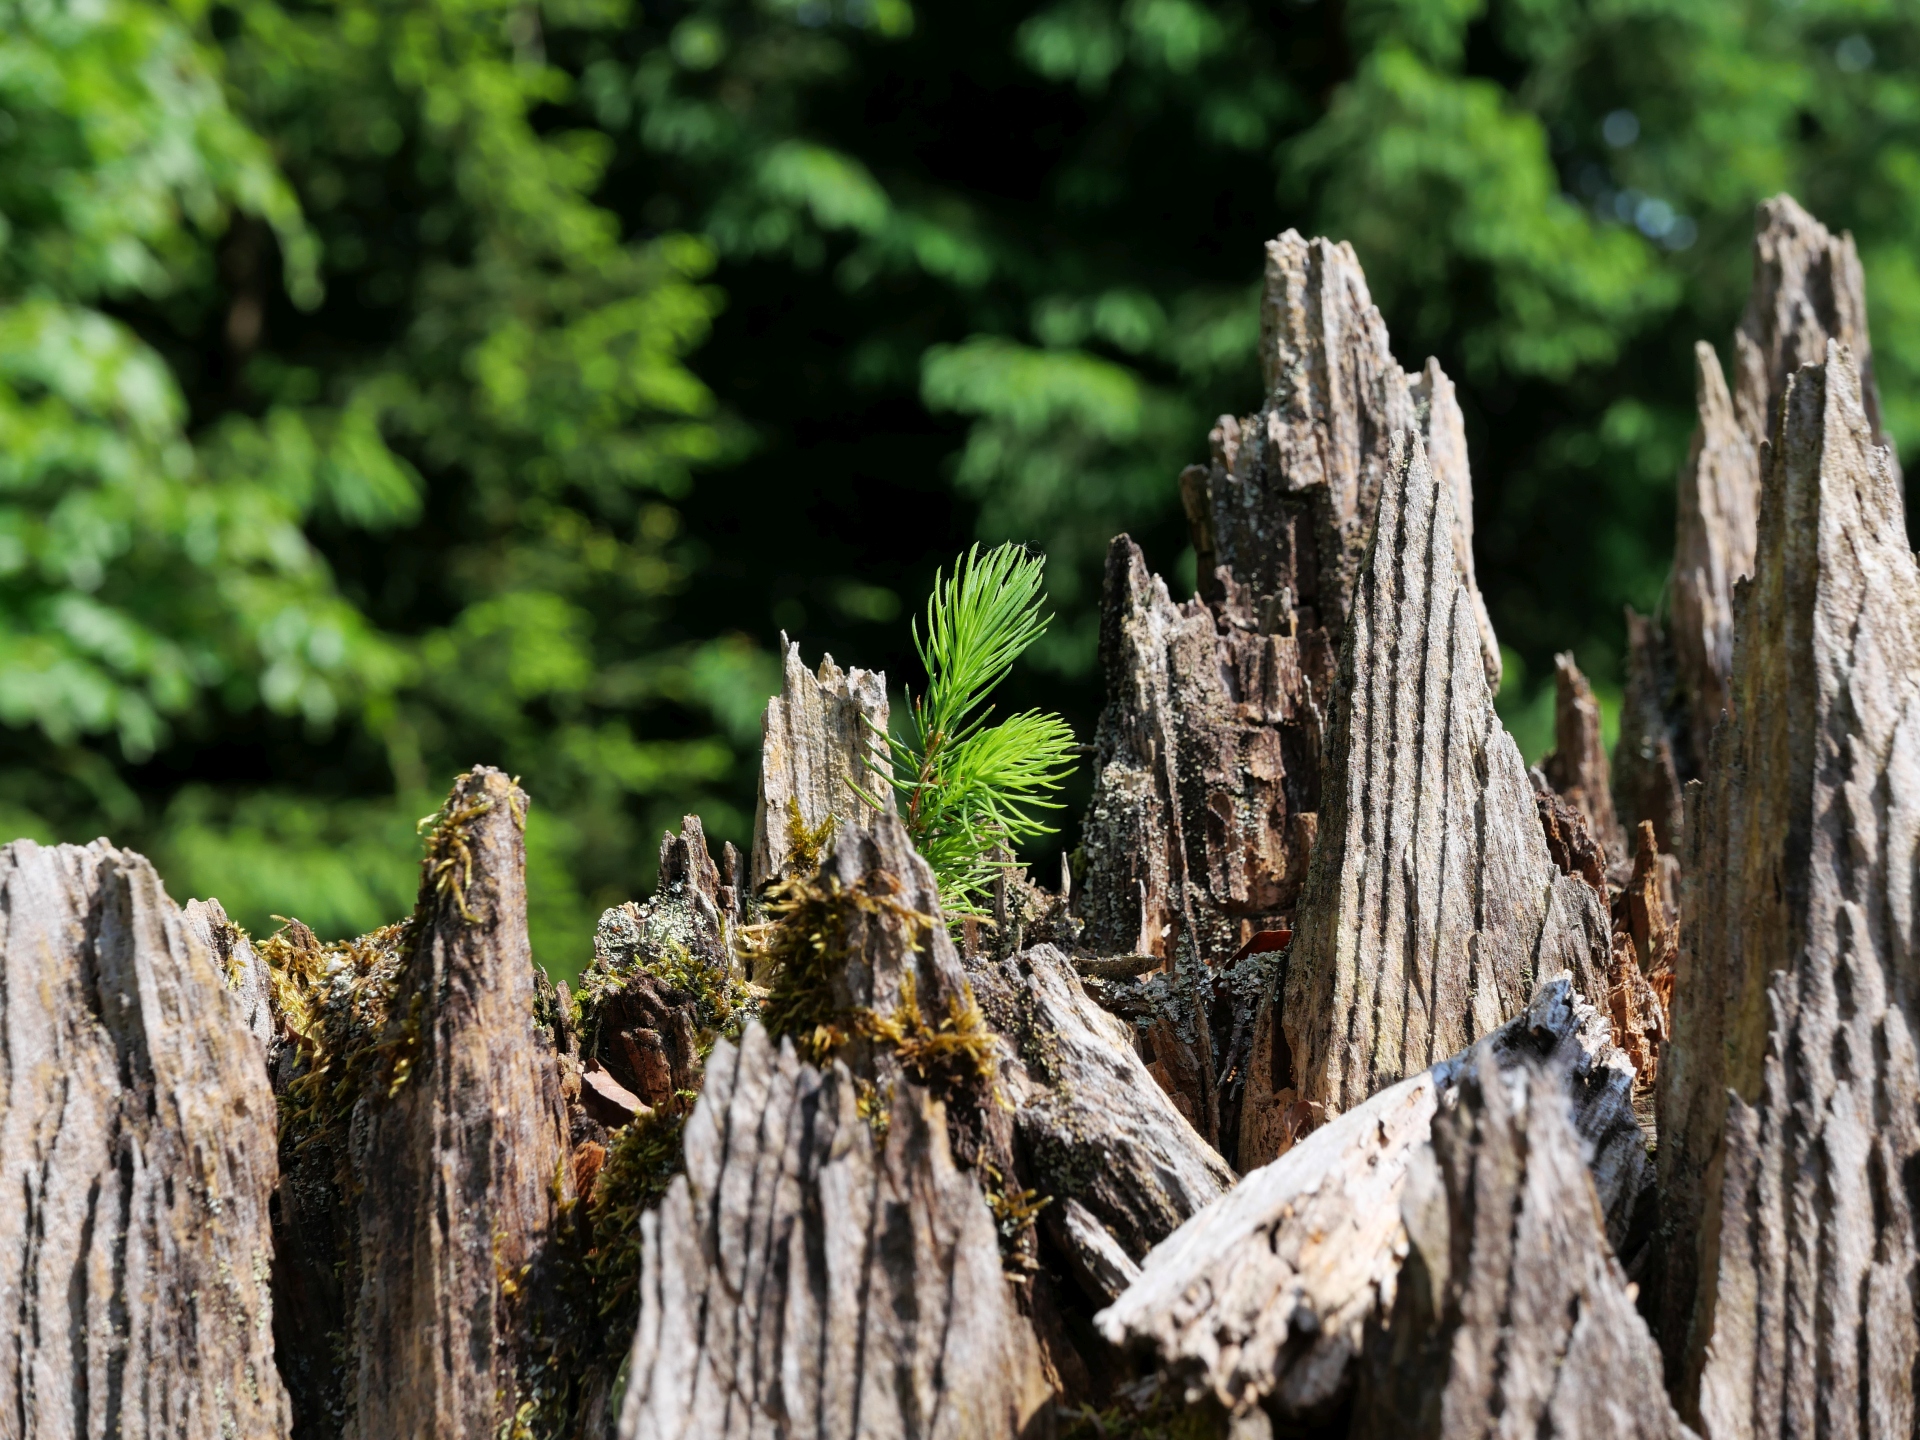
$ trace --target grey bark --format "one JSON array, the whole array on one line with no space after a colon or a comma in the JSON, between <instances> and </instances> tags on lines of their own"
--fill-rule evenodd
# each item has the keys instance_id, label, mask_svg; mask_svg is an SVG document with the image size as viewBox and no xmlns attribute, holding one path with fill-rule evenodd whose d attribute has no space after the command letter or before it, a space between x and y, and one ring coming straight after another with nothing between
<instances>
[{"instance_id":1,"label":"grey bark","mask_svg":"<svg viewBox=\"0 0 1920 1440\"><path fill-rule=\"evenodd\" d=\"M1286 982L1283 1025L1292 1060L1292 1101L1312 1107L1315 1122L1352 1108L1390 1083L1432 1065L1520 1013L1538 977L1566 968L1591 1003L1604 1008L1609 926L1600 900L1585 882L1560 872L1549 855L1519 751L1497 717L1479 658L1474 621L1450 540L1454 492L1436 481L1417 438L1401 453L1399 475L1383 492L1372 555L1356 596L1333 714L1323 814Z\"/></svg>"},{"instance_id":2,"label":"grey bark","mask_svg":"<svg viewBox=\"0 0 1920 1440\"><path fill-rule=\"evenodd\" d=\"M857 817L874 808L864 796L871 796L892 808L887 741L888 707L884 673L856 669L842 671L828 654L813 673L802 664L798 645L782 634L783 680L781 693L770 700L764 716L762 766L751 850L750 888L756 891L786 873L792 841L791 824L794 811L809 832L819 834L830 823Z\"/></svg>"},{"instance_id":3,"label":"grey bark","mask_svg":"<svg viewBox=\"0 0 1920 1440\"><path fill-rule=\"evenodd\" d=\"M274 1103L261 1050L200 926L180 912L145 858L107 844L43 847L24 839L0 849L0 1165L8 1199L0 1208L0 1312L6 1315L6 1344L0 1352L0 1431L44 1440L113 1435L133 1440L287 1435L292 1416L273 1358L269 1200L277 1178Z\"/></svg>"},{"instance_id":4,"label":"grey bark","mask_svg":"<svg viewBox=\"0 0 1920 1440\"><path fill-rule=\"evenodd\" d=\"M681 1437L1017 1437L1049 1398L1037 1348L1009 1298L992 1218L975 1181L953 1166L940 1107L915 1086L900 1085L883 1144L856 1114L853 1076L838 1062L825 1075L798 1060L789 1043L776 1049L756 1023L736 1048L724 1041L709 1059L706 1088L686 1130L687 1171L642 1223L641 1309L618 1432L622 1440L677 1440Z\"/></svg>"},{"instance_id":5,"label":"grey bark","mask_svg":"<svg viewBox=\"0 0 1920 1440\"><path fill-rule=\"evenodd\" d=\"M1389 1322L1371 1335L1352 1440L1437 1440L1441 1437L1524 1436L1549 1440L1679 1440L1689 1436L1663 1390L1659 1352L1635 1304L1635 1292L1611 1251L1601 1206L1559 1088L1551 1075L1525 1066L1505 1072L1482 1055L1432 1118L1432 1145L1411 1168L1401 1202L1409 1248Z\"/></svg>"},{"instance_id":6,"label":"grey bark","mask_svg":"<svg viewBox=\"0 0 1920 1440\"><path fill-rule=\"evenodd\" d=\"M431 849L416 914L411 952L383 1039L397 1057L387 1084L361 1096L354 1117L352 1163L358 1186L359 1288L353 1311L350 1437L460 1437L495 1434L514 1414L529 1344L531 1271L569 1187L565 1166L567 1130L557 1057L534 1023L534 976L526 926L524 871L525 794L498 771L481 766L455 782L439 850Z\"/></svg>"},{"instance_id":7,"label":"grey bark","mask_svg":"<svg viewBox=\"0 0 1920 1440\"><path fill-rule=\"evenodd\" d=\"M1761 500L1755 577L1736 603L1730 720L1717 735L1704 788L1691 808L1671 1046L1662 1068L1660 1172L1664 1205L1661 1328L1684 1413L1697 1408L1710 1437L1909 1434L1916 1341L1912 1178L1920 1151L1920 1079L1916 1079L1912 891L1920 823L1920 578L1909 550L1899 478L1875 435L1855 357L1838 343L1792 377Z\"/></svg>"},{"instance_id":8,"label":"grey bark","mask_svg":"<svg viewBox=\"0 0 1920 1440\"><path fill-rule=\"evenodd\" d=\"M1606 1019L1583 999L1564 973L1543 985L1526 1012L1466 1052L1383 1091L1314 1133L1189 1221L1147 1256L1139 1279L1097 1321L1108 1340L1137 1352L1195 1400L1209 1395L1234 1416L1263 1409L1282 1420L1306 1420L1329 1411L1350 1384L1367 1328L1392 1307L1405 1246L1401 1209L1411 1172L1427 1146L1435 1109L1484 1056L1505 1070L1539 1064L1568 1097L1599 1195L1604 1239L1633 1258L1643 1249L1649 1221L1651 1166L1631 1105L1632 1066L1612 1043Z\"/></svg>"}]
</instances>

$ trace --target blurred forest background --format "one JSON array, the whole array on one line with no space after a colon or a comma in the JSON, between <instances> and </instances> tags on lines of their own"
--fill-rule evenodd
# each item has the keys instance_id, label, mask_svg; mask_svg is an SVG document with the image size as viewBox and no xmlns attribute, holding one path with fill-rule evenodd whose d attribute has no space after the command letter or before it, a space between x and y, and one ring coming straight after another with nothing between
<instances>
[{"instance_id":1,"label":"blurred forest background","mask_svg":"<svg viewBox=\"0 0 1920 1440\"><path fill-rule=\"evenodd\" d=\"M408 910L416 880L414 827L458 769L486 760L525 777L536 953L562 972L582 962L599 907L644 892L661 829L696 808L714 835L745 841L777 632L918 685L908 627L938 566L976 537L1043 547L1058 621L1005 700L1059 709L1091 738L1099 565L1109 536L1130 529L1158 568L1192 585L1174 481L1218 414L1258 404L1255 303L1263 242L1288 226L1352 240L1406 367L1434 353L1461 387L1475 475L1480 579L1509 658L1502 708L1530 757L1542 750L1552 651L1571 647L1605 694L1618 692L1622 605L1659 606L1692 404L1690 342L1727 343L1748 283L1751 206L1783 188L1860 242L1891 429L1909 451L1920 438L1920 9L1882 0L729 0L0 0L0 833L117 841L152 853L176 896L213 893L256 931L295 913L329 936L362 931Z\"/></svg>"}]
</instances>

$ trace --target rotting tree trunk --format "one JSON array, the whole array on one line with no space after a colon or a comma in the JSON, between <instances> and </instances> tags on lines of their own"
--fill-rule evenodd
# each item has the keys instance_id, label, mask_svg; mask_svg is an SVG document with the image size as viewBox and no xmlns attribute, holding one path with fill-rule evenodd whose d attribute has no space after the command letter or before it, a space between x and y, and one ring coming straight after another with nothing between
<instances>
[{"instance_id":1,"label":"rotting tree trunk","mask_svg":"<svg viewBox=\"0 0 1920 1440\"><path fill-rule=\"evenodd\" d=\"M1225 963L1254 938L1286 929L1298 902L1316 832L1325 730L1343 631L1397 433L1421 432L1454 499L1452 544L1462 566L1481 664L1496 686L1500 654L1472 579L1471 490L1462 419L1451 383L1433 360L1414 375L1401 371L1351 248L1287 233L1268 247L1261 316L1266 405L1244 421L1225 416L1211 434L1212 461L1182 474L1181 490L1198 559L1199 595L1178 605L1125 536L1108 552L1101 647L1108 697L1097 736L1095 793L1084 831L1087 877L1076 899L1092 951L1161 957L1174 982L1146 1041L1154 1073L1205 1138L1245 1166L1267 1156L1285 1104L1251 1055L1256 1024L1272 1030L1269 1000L1257 1020L1247 998L1262 987L1219 982Z\"/></svg>"},{"instance_id":2,"label":"rotting tree trunk","mask_svg":"<svg viewBox=\"0 0 1920 1440\"><path fill-rule=\"evenodd\" d=\"M203 925L181 915L146 859L107 845L45 847L23 840L0 849L0 1154L9 1201L0 1210L0 1308L8 1318L0 1369L0 1431L47 1440L101 1436L146 1440L287 1435L292 1420L271 1345L269 1198L276 1180L274 1103L261 1046L224 982Z\"/></svg>"},{"instance_id":3,"label":"rotting tree trunk","mask_svg":"<svg viewBox=\"0 0 1920 1440\"><path fill-rule=\"evenodd\" d=\"M531 1270L567 1191L565 1115L556 1056L533 1022L534 974L527 935L524 872L525 795L500 772L480 766L457 782L431 836L409 956L382 1041L391 1058L375 1086L359 1099L352 1148L358 1195L359 1287L352 1318L352 1413L348 1433L370 1439L491 1436L514 1416L529 1350L530 1305L539 1288Z\"/></svg>"},{"instance_id":4,"label":"rotting tree trunk","mask_svg":"<svg viewBox=\"0 0 1920 1440\"><path fill-rule=\"evenodd\" d=\"M1359 585L1335 703L1325 780L1325 808L1286 982L1282 1022L1291 1064L1291 1101L1311 1108L1311 1124L1352 1108L1387 1085L1442 1060L1521 1013L1539 976L1567 968L1590 1003L1605 1008L1609 929L1601 899L1586 882L1560 872L1550 856L1519 751L1498 720L1480 661L1473 612L1450 543L1454 492L1435 478L1414 436L1381 500L1372 556Z\"/></svg>"},{"instance_id":5,"label":"rotting tree trunk","mask_svg":"<svg viewBox=\"0 0 1920 1440\"><path fill-rule=\"evenodd\" d=\"M1233 1417L1262 1413L1294 1425L1328 1415L1348 1391L1367 1330L1391 1309L1403 1256L1402 1201L1428 1142L1437 1109L1483 1058L1506 1070L1538 1066L1567 1097L1601 1197L1602 1240L1638 1261L1651 1225L1651 1166L1630 1103L1633 1068L1610 1039L1608 1025L1562 974L1544 984L1526 1012L1468 1051L1382 1092L1314 1133L1275 1162L1246 1176L1230 1194L1195 1217L1146 1257L1140 1277L1098 1321L1110 1341L1142 1355L1193 1401L1207 1396Z\"/></svg>"},{"instance_id":6,"label":"rotting tree trunk","mask_svg":"<svg viewBox=\"0 0 1920 1440\"><path fill-rule=\"evenodd\" d=\"M1431 1146L1410 1169L1401 1204L1408 1244L1391 1313L1372 1329L1351 1440L1438 1440L1442 1437L1508 1435L1544 1440L1678 1440L1690 1436L1663 1390L1659 1353L1609 1243L1605 1217L1555 1076L1531 1066L1504 1071L1487 1055L1465 1068L1451 1102L1433 1117Z\"/></svg>"},{"instance_id":7,"label":"rotting tree trunk","mask_svg":"<svg viewBox=\"0 0 1920 1440\"><path fill-rule=\"evenodd\" d=\"M1661 1075L1662 1334L1684 1413L1699 1413L1710 1438L1910 1433L1916 1356L1914 1172L1920 1161L1920 1074L1916 1074L1912 885L1920 823L1920 576L1909 548L1898 476L1875 436L1855 358L1839 344L1792 377L1761 503L1754 579L1736 608L1730 721L1717 735L1705 787L1691 808L1673 1037Z\"/></svg>"}]
</instances>

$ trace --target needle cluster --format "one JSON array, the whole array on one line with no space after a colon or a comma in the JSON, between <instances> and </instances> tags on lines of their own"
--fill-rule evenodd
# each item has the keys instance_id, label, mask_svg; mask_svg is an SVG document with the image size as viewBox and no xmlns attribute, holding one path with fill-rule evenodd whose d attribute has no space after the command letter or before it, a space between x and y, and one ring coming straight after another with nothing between
<instances>
[{"instance_id":1,"label":"needle cluster","mask_svg":"<svg viewBox=\"0 0 1920 1440\"><path fill-rule=\"evenodd\" d=\"M1010 863L1014 845L1055 830L1038 812L1060 808L1054 796L1073 769L1074 735L1059 715L1030 710L993 724L989 697L1022 654L1045 633L1050 618L1042 613L1044 559L1010 543L982 553L976 545L956 562L951 576L937 574L923 629L916 621L913 638L929 680L924 694L909 694L903 733L890 737L896 790L915 846L935 870L942 908L948 916L975 915L1000 866Z\"/></svg>"}]
</instances>

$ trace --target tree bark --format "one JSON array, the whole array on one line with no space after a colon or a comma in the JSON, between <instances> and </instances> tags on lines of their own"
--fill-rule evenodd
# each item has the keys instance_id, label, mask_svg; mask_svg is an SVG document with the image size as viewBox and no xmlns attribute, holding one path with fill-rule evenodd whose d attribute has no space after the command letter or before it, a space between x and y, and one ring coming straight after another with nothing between
<instances>
[{"instance_id":1,"label":"tree bark","mask_svg":"<svg viewBox=\"0 0 1920 1440\"><path fill-rule=\"evenodd\" d=\"M914 1085L899 1085L883 1144L856 1113L852 1075L838 1062L824 1074L798 1060L791 1043L774 1046L756 1023L736 1048L724 1041L709 1059L706 1088L686 1130L687 1173L675 1180L662 1206L642 1219L641 1310L619 1429L621 1440L749 1436L1018 1437L1050 1397L1037 1350L1008 1293L993 1221L977 1183L953 1166L940 1106Z\"/></svg>"},{"instance_id":2,"label":"tree bark","mask_svg":"<svg viewBox=\"0 0 1920 1440\"><path fill-rule=\"evenodd\" d=\"M1875 434L1853 354L1839 344L1792 377L1762 496L1754 581L1736 603L1730 720L1717 735L1705 785L1691 809L1672 1041L1662 1073L1660 1170L1664 1211L1660 1327L1684 1413L1697 1409L1709 1437L1909 1433L1916 1354L1912 1178L1920 1151L1911 974L1912 880L1920 821L1920 578L1908 547L1899 479Z\"/></svg>"},{"instance_id":3,"label":"tree bark","mask_svg":"<svg viewBox=\"0 0 1920 1440\"><path fill-rule=\"evenodd\" d=\"M1352 1108L1387 1085L1438 1062L1521 1012L1538 976L1569 968L1588 1002L1604 1008L1609 931L1601 900L1585 882L1559 872L1549 854L1520 754L1494 710L1479 656L1474 622L1451 544L1453 490L1436 481L1417 437L1401 454L1399 474L1383 493L1372 556L1359 588L1335 700L1321 832L1304 894L1281 1018L1292 1064L1291 1102L1309 1105L1314 1122Z\"/></svg>"},{"instance_id":4,"label":"tree bark","mask_svg":"<svg viewBox=\"0 0 1920 1440\"><path fill-rule=\"evenodd\" d=\"M225 981L203 927L174 906L147 860L106 844L48 847L22 840L0 849L0 1162L10 1200L0 1210L0 1297L8 1322L0 1378L0 1429L45 1440L112 1435L137 1440L287 1435L291 1410L273 1357L269 1200L276 1182L274 1105L262 1048Z\"/></svg>"},{"instance_id":5,"label":"tree bark","mask_svg":"<svg viewBox=\"0 0 1920 1440\"><path fill-rule=\"evenodd\" d=\"M1505 1069L1542 1064L1567 1095L1599 1189L1603 1240L1637 1258L1651 1223L1651 1165L1631 1105L1632 1067L1610 1039L1607 1023L1563 973L1543 984L1527 1011L1466 1052L1383 1091L1314 1133L1189 1221L1147 1256L1140 1276L1098 1320L1107 1339L1143 1355L1193 1400L1209 1395L1232 1416L1263 1410L1279 1421L1302 1422L1329 1413L1347 1391L1367 1327L1391 1308L1403 1255L1401 1208L1410 1172L1427 1146L1434 1115L1482 1056Z\"/></svg>"}]
</instances>

